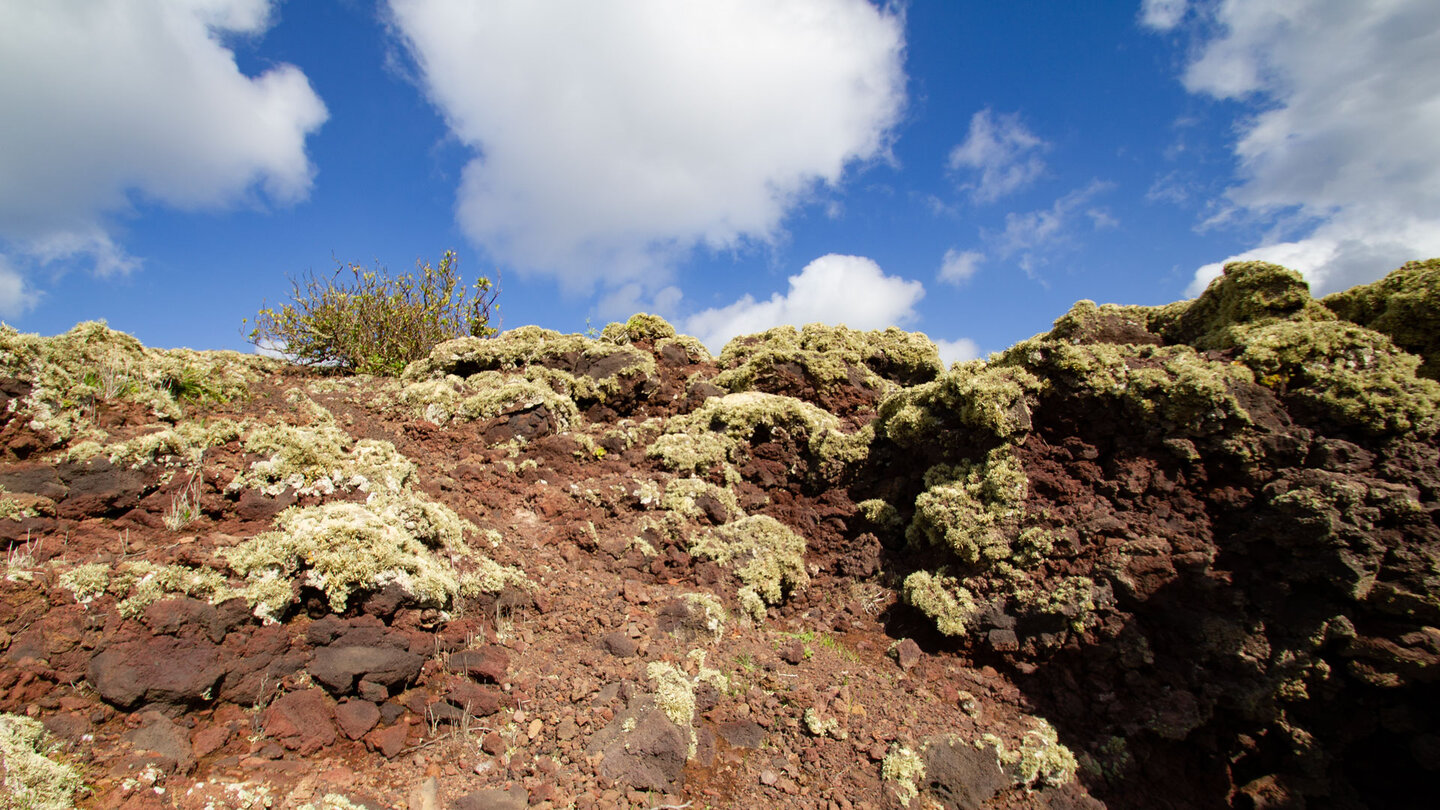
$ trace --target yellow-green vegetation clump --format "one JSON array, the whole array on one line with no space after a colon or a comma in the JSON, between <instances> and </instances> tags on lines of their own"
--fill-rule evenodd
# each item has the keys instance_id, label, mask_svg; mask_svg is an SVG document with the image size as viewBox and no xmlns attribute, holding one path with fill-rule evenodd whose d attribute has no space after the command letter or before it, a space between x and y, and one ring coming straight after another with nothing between
<instances>
[{"instance_id":1,"label":"yellow-green vegetation clump","mask_svg":"<svg viewBox=\"0 0 1440 810\"><path fill-rule=\"evenodd\" d=\"M33 429L48 431L63 440L78 439L103 440L104 434L90 421L91 406L102 401L133 402L149 408L156 418L170 423L180 420L185 402L224 402L246 396L251 382L279 367L275 360L226 351L163 350L147 348L130 335L110 329L102 322L83 322L63 334L51 337L20 333L8 326L0 325L0 374L29 383L33 389L19 401L16 411L28 417Z\"/></svg>"},{"instance_id":2,"label":"yellow-green vegetation clump","mask_svg":"<svg viewBox=\"0 0 1440 810\"><path fill-rule=\"evenodd\" d=\"M546 383L578 400L603 401L620 390L622 377L654 376L656 368L653 354L630 346L590 339L581 335L565 334L535 326L524 326L489 339L461 338L436 345L427 358L411 363L404 371L403 380L410 383L455 376L466 378L483 371L514 371L544 367Z\"/></svg>"},{"instance_id":3,"label":"yellow-green vegetation clump","mask_svg":"<svg viewBox=\"0 0 1440 810\"><path fill-rule=\"evenodd\" d=\"M355 592L377 590L395 582L420 605L443 607L460 592L460 579L451 565L436 552L444 549L463 550L463 530L472 527L447 507L408 491L396 494L374 494L367 503L337 502L288 509L276 517L277 530L258 535L221 553L232 568L247 580L247 596L259 618L274 621L282 617L293 599L289 582L302 576L305 583L325 593L334 612L343 612Z\"/></svg>"},{"instance_id":4,"label":"yellow-green vegetation clump","mask_svg":"<svg viewBox=\"0 0 1440 810\"><path fill-rule=\"evenodd\" d=\"M780 604L786 593L808 587L809 579L804 563L805 540L785 525L767 515L755 515L742 518L699 534L692 542L690 553L732 567L742 583L738 595L741 607L757 621L764 619L767 605Z\"/></svg>"},{"instance_id":5,"label":"yellow-green vegetation clump","mask_svg":"<svg viewBox=\"0 0 1440 810\"><path fill-rule=\"evenodd\" d=\"M554 417L558 430L565 430L580 422L579 412L569 392L568 382L555 376L563 373L540 367L530 367L521 374L508 374L497 371L478 372L464 379L454 375L407 384L400 393L400 402L410 408L416 416L441 425L458 422L487 420L511 413L542 407Z\"/></svg>"},{"instance_id":6,"label":"yellow-green vegetation clump","mask_svg":"<svg viewBox=\"0 0 1440 810\"><path fill-rule=\"evenodd\" d=\"M117 564L91 563L77 565L61 572L57 580L59 586L71 592L79 604L87 604L108 593L118 599L117 610L123 617L132 618L141 615L151 603L177 595L202 599L214 604L241 595L229 586L224 574L210 567L173 564L162 565L143 560L133 560Z\"/></svg>"},{"instance_id":7,"label":"yellow-green vegetation clump","mask_svg":"<svg viewBox=\"0 0 1440 810\"><path fill-rule=\"evenodd\" d=\"M726 521L739 517L744 514L733 491L726 487L721 487L699 478L688 477L673 479L667 484L660 504L662 508L676 512L687 518L696 519L704 515L704 511L697 503L697 499L708 497L720 504L726 514Z\"/></svg>"},{"instance_id":8,"label":"yellow-green vegetation clump","mask_svg":"<svg viewBox=\"0 0 1440 810\"><path fill-rule=\"evenodd\" d=\"M671 663L656 661L647 666L647 675L654 683L656 704L676 726L686 733L689 741L687 760L695 755L697 742L693 726L695 707L694 683L685 671Z\"/></svg>"},{"instance_id":9,"label":"yellow-green vegetation clump","mask_svg":"<svg viewBox=\"0 0 1440 810\"><path fill-rule=\"evenodd\" d=\"M654 343L660 340L678 336L674 327L661 317L645 313L637 313L623 323L616 322L608 324L601 332L600 339L611 344L622 345L642 341Z\"/></svg>"},{"instance_id":10,"label":"yellow-green vegetation clump","mask_svg":"<svg viewBox=\"0 0 1440 810\"><path fill-rule=\"evenodd\" d=\"M883 392L933 379L943 370L937 347L924 334L905 332L894 327L869 332L810 323L798 331L792 326L775 327L757 335L737 337L724 346L719 361L724 371L714 379L715 384L737 392L765 387L768 376L778 367L798 367L817 391L825 392L847 384Z\"/></svg>"},{"instance_id":11,"label":"yellow-green vegetation clump","mask_svg":"<svg viewBox=\"0 0 1440 810\"><path fill-rule=\"evenodd\" d=\"M1425 261L1409 262L1379 281L1325 297L1319 302L1344 319L1387 335L1396 346L1423 359L1416 373L1429 379L1440 380L1440 258Z\"/></svg>"},{"instance_id":12,"label":"yellow-green vegetation clump","mask_svg":"<svg viewBox=\"0 0 1440 810\"><path fill-rule=\"evenodd\" d=\"M699 614L702 620L702 626L717 641L723 637L725 625L728 619L728 615L719 599L708 593L688 593L680 595L693 612Z\"/></svg>"},{"instance_id":13,"label":"yellow-green vegetation clump","mask_svg":"<svg viewBox=\"0 0 1440 810\"><path fill-rule=\"evenodd\" d=\"M962 636L966 633L979 610L972 593L943 568L938 571L918 570L907 576L903 583L901 592L905 601L935 621L937 629L946 635Z\"/></svg>"},{"instance_id":14,"label":"yellow-green vegetation clump","mask_svg":"<svg viewBox=\"0 0 1440 810\"><path fill-rule=\"evenodd\" d=\"M883 435L904 447L913 448L930 445L956 431L968 436L976 430L1003 440L1031 429L1032 398L1041 389L1040 380L1021 365L992 365L979 360L959 364L932 382L906 389L884 400L879 406L876 423Z\"/></svg>"},{"instance_id":15,"label":"yellow-green vegetation clump","mask_svg":"<svg viewBox=\"0 0 1440 810\"><path fill-rule=\"evenodd\" d=\"M816 406L792 397L749 391L709 399L692 413L671 419L665 433L648 446L647 454L662 461L669 469L701 475L712 469L723 469L740 461L741 448L749 444L762 430L767 437L783 432L803 444L813 458L814 468L820 477L832 480L842 474L845 469L864 461L868 456L873 433L869 426L850 433L843 432L839 418Z\"/></svg>"},{"instance_id":16,"label":"yellow-green vegetation clump","mask_svg":"<svg viewBox=\"0 0 1440 810\"><path fill-rule=\"evenodd\" d=\"M415 473L415 465L399 453L389 441L368 439L355 440L330 420L313 425L294 425L283 422L272 425L257 425L245 436L243 444L245 452L263 457L228 485L233 490L254 488L273 496L290 488L302 494L330 494L336 491L355 489L366 492L399 492Z\"/></svg>"},{"instance_id":17,"label":"yellow-green vegetation clump","mask_svg":"<svg viewBox=\"0 0 1440 810\"><path fill-rule=\"evenodd\" d=\"M73 766L51 759L46 744L46 731L39 721L27 717L6 713L0 715L0 794L0 806L28 810L69 810L75 806L76 794L86 789L81 774Z\"/></svg>"},{"instance_id":18,"label":"yellow-green vegetation clump","mask_svg":"<svg viewBox=\"0 0 1440 810\"><path fill-rule=\"evenodd\" d=\"M926 472L925 478L926 490L916 498L914 518L907 532L908 540L917 545L926 542L948 548L963 562L970 565L984 565L1007 558L1011 555L1010 540L1019 533L1019 522L1028 487L1028 481L1019 462L1008 445L999 445L977 464L962 459L957 465L939 465Z\"/></svg>"},{"instance_id":19,"label":"yellow-green vegetation clump","mask_svg":"<svg viewBox=\"0 0 1440 810\"><path fill-rule=\"evenodd\" d=\"M979 748L989 746L994 748L997 759L1016 785L1030 791L1045 787L1058 787L1074 780L1078 764L1072 752L1059 741L1057 732L1050 723L1041 718L1035 718L1036 727L1023 734L1018 750L1010 751L1000 738L992 734L983 735L975 744Z\"/></svg>"},{"instance_id":20,"label":"yellow-green vegetation clump","mask_svg":"<svg viewBox=\"0 0 1440 810\"><path fill-rule=\"evenodd\" d=\"M68 451L67 457L76 460L83 460L103 455L113 463L139 467L164 460L170 465L191 466L198 464L206 450L238 439L243 435L244 425L224 418L212 420L184 420L171 427L140 435L128 440L106 444L90 441L78 443Z\"/></svg>"},{"instance_id":21,"label":"yellow-green vegetation clump","mask_svg":"<svg viewBox=\"0 0 1440 810\"><path fill-rule=\"evenodd\" d=\"M893 783L897 798L905 808L919 795L918 784L927 775L922 756L909 747L898 743L892 743L882 763L881 772L882 779Z\"/></svg>"},{"instance_id":22,"label":"yellow-green vegetation clump","mask_svg":"<svg viewBox=\"0 0 1440 810\"><path fill-rule=\"evenodd\" d=\"M1308 285L1299 274L1285 267L1264 262L1252 261L1227 263L1221 276L1212 282L1199 297L1190 302L1152 310L1151 330L1162 335L1167 343L1189 345L1198 349L1225 349L1244 344L1244 328L1284 321L1299 323L1333 321L1336 315L1311 297Z\"/></svg>"}]
</instances>

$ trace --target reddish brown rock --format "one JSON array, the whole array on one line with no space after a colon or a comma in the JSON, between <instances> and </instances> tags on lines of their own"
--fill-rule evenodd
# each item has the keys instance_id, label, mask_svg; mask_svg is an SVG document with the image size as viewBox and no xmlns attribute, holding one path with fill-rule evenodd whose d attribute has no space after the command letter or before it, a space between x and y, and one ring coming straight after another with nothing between
<instances>
[{"instance_id":1,"label":"reddish brown rock","mask_svg":"<svg viewBox=\"0 0 1440 810\"><path fill-rule=\"evenodd\" d=\"M455 653L449 656L447 666L452 671L463 673L477 680L499 683L503 683L510 665L509 654L504 648L492 645Z\"/></svg>"},{"instance_id":2,"label":"reddish brown rock","mask_svg":"<svg viewBox=\"0 0 1440 810\"><path fill-rule=\"evenodd\" d=\"M181 708L206 702L213 698L213 690L225 673L220 648L206 641L166 636L158 636L119 644L105 650L92 658L88 672L89 681L107 702L129 710L146 703L168 708Z\"/></svg>"},{"instance_id":3,"label":"reddish brown rock","mask_svg":"<svg viewBox=\"0 0 1440 810\"><path fill-rule=\"evenodd\" d=\"M349 739L356 740L360 739L380 722L380 711L373 703L363 700L344 700L335 709L335 719L341 730Z\"/></svg>"},{"instance_id":4,"label":"reddish brown rock","mask_svg":"<svg viewBox=\"0 0 1440 810\"><path fill-rule=\"evenodd\" d=\"M333 701L320 689L311 688L282 695L271 704L262 715L262 726L265 732L287 748L306 756L336 741L337 731L334 721L335 709Z\"/></svg>"}]
</instances>

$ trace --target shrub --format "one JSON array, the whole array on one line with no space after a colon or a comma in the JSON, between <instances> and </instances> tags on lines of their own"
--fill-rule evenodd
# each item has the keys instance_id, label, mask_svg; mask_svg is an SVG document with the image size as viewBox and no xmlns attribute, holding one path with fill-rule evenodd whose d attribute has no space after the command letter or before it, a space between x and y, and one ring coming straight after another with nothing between
<instances>
[{"instance_id":1,"label":"shrub","mask_svg":"<svg viewBox=\"0 0 1440 810\"><path fill-rule=\"evenodd\" d=\"M472 292L459 280L456 253L447 250L436 267L417 262L417 272L392 278L383 268L371 272L356 264L338 267L332 278L321 280L310 274L299 280L292 278L292 302L275 309L261 308L248 339L254 344L274 346L297 364L332 367L366 374L397 375L412 361L426 357L436 344L463 336L489 337L497 331L491 324L499 289L487 276L478 279ZM354 281L348 285L343 277L348 270Z\"/></svg>"}]
</instances>

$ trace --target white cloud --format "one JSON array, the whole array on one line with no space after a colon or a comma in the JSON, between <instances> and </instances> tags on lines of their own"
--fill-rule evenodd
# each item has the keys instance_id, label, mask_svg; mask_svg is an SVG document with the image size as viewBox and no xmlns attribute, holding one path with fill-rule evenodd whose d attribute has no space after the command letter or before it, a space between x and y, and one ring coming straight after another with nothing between
<instances>
[{"instance_id":1,"label":"white cloud","mask_svg":"<svg viewBox=\"0 0 1440 810\"><path fill-rule=\"evenodd\" d=\"M1112 188L1112 184L1096 180L1057 199L1050 208L1027 212L1012 212L1006 215L1004 231L991 238L997 251L1006 258L1019 256L1018 264L1030 275L1034 276L1034 270L1046 261L1047 254L1072 243L1075 237L1076 223L1082 216L1090 220L1093 229L1117 226L1119 222L1104 209L1091 204L1094 198Z\"/></svg>"},{"instance_id":2,"label":"white cloud","mask_svg":"<svg viewBox=\"0 0 1440 810\"><path fill-rule=\"evenodd\" d=\"M1239 163L1239 182L1226 193L1230 219L1273 223L1260 245L1242 255L1272 259L1287 257L1320 294L1373 280L1407 260L1440 255L1440 88L1440 4L1430 0L1388 0L1384 2L1319 2L1315 0L1222 0L1197 30L1219 32L1201 43L1183 78L1189 91L1254 104L1255 114L1241 123L1235 154Z\"/></svg>"},{"instance_id":3,"label":"white cloud","mask_svg":"<svg viewBox=\"0 0 1440 810\"><path fill-rule=\"evenodd\" d=\"M953 341L947 340L935 340L942 360L947 366L956 362L962 362L975 359L980 356L980 351L977 343L969 338L961 338Z\"/></svg>"},{"instance_id":4,"label":"white cloud","mask_svg":"<svg viewBox=\"0 0 1440 810\"><path fill-rule=\"evenodd\" d=\"M4 255L0 255L0 318L15 318L32 309L38 301L39 295L28 283L24 276L11 265Z\"/></svg>"},{"instance_id":5,"label":"white cloud","mask_svg":"<svg viewBox=\"0 0 1440 810\"><path fill-rule=\"evenodd\" d=\"M916 317L914 306L925 294L921 282L886 275L877 263L866 257L828 254L809 263L800 274L789 277L787 294L774 293L767 301L757 301L748 294L727 307L707 309L686 319L683 331L699 338L716 353L734 336L760 332L778 325L802 326L813 321L865 330L880 329L909 322Z\"/></svg>"},{"instance_id":6,"label":"white cloud","mask_svg":"<svg viewBox=\"0 0 1440 810\"><path fill-rule=\"evenodd\" d=\"M1142 25L1161 31L1167 31L1176 27L1184 17L1188 4L1187 0L1142 0L1140 16L1140 21Z\"/></svg>"},{"instance_id":7,"label":"white cloud","mask_svg":"<svg viewBox=\"0 0 1440 810\"><path fill-rule=\"evenodd\" d=\"M223 206L245 198L258 186L275 202L291 203L307 196L314 171L304 151L305 138L326 120L326 109L299 69L280 64L255 77L243 75L221 37L262 34L269 22L269 0L185 0L181 2L7 2L0 5L0 104L6 123L0 130L0 240L19 264L86 257L101 274L126 271L137 264L112 237L109 216L127 211L136 199L183 209Z\"/></svg>"},{"instance_id":8,"label":"white cloud","mask_svg":"<svg viewBox=\"0 0 1440 810\"><path fill-rule=\"evenodd\" d=\"M1049 146L1021 123L1017 114L996 115L987 107L973 115L966 140L952 149L948 159L948 167L953 170L971 169L979 172L978 181L965 185L976 202L990 202L1025 187L1040 177L1046 168L1039 154Z\"/></svg>"},{"instance_id":9,"label":"white cloud","mask_svg":"<svg viewBox=\"0 0 1440 810\"><path fill-rule=\"evenodd\" d=\"M980 265L986 258L984 253L976 251L959 251L953 248L946 251L943 257L938 277L940 281L960 286L974 276Z\"/></svg>"},{"instance_id":10,"label":"white cloud","mask_svg":"<svg viewBox=\"0 0 1440 810\"><path fill-rule=\"evenodd\" d=\"M456 216L466 234L503 261L556 277L575 289L637 281L661 287L668 263L698 245L721 249L776 235L786 212L821 184L839 184L848 165L888 155L889 134L904 104L902 12L861 0L733 0L721 3L678 3L666 0L471 3L454 0L389 0L394 27L418 65L425 90L459 140L477 153L462 173Z\"/></svg>"}]
</instances>

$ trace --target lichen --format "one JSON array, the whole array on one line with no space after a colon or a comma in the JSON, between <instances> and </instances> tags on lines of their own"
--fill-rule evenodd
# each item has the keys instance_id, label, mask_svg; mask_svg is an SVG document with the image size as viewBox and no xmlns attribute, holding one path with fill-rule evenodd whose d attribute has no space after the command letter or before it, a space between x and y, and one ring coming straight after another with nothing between
<instances>
[{"instance_id":1,"label":"lichen","mask_svg":"<svg viewBox=\"0 0 1440 810\"><path fill-rule=\"evenodd\" d=\"M1385 335L1345 322L1294 323L1280 322L1244 330L1244 347L1238 359L1253 371L1257 379L1275 389L1282 397L1332 421L1376 436L1409 432L1429 436L1437 430L1437 405L1440 401L1440 383L1416 376L1420 358L1397 349Z\"/></svg>"},{"instance_id":2,"label":"lichen","mask_svg":"<svg viewBox=\"0 0 1440 810\"><path fill-rule=\"evenodd\" d=\"M919 795L917 784L926 777L926 771L922 757L910 748L897 742L892 744L882 762L881 775L883 780L893 783L897 799L906 807Z\"/></svg>"},{"instance_id":3,"label":"lichen","mask_svg":"<svg viewBox=\"0 0 1440 810\"><path fill-rule=\"evenodd\" d=\"M289 488L303 494L329 494L339 490L357 489L366 492L397 492L405 486L416 470L414 464L398 453L389 441L368 439L355 441L343 430L333 424L323 423L312 426L298 426L282 422L274 425L262 425L251 430L244 440L245 452L264 457L230 483L231 491L253 488L274 496Z\"/></svg>"},{"instance_id":4,"label":"lichen","mask_svg":"<svg viewBox=\"0 0 1440 810\"><path fill-rule=\"evenodd\" d=\"M971 592L960 584L959 580L942 570L935 572L920 570L907 575L902 586L902 596L906 603L914 607L935 621L937 628L946 635L963 636L979 611L978 607Z\"/></svg>"},{"instance_id":5,"label":"lichen","mask_svg":"<svg viewBox=\"0 0 1440 810\"><path fill-rule=\"evenodd\" d=\"M48 431L62 440L103 436L92 421L95 403L111 401L140 403L162 421L178 422L186 402L223 402L247 396L250 383L279 366L275 360L225 351L162 350L146 348L132 336L109 329L103 321L82 322L61 335L49 337L20 333L7 325L0 325L0 375L27 382L32 389L17 401L15 411L27 415L34 429Z\"/></svg>"},{"instance_id":6,"label":"lichen","mask_svg":"<svg viewBox=\"0 0 1440 810\"><path fill-rule=\"evenodd\" d=\"M685 593L679 597L686 602L692 612L698 614L701 618L704 629L709 632L716 641L723 637L725 625L728 619L728 615L719 599L708 593Z\"/></svg>"},{"instance_id":7,"label":"lichen","mask_svg":"<svg viewBox=\"0 0 1440 810\"><path fill-rule=\"evenodd\" d=\"M1044 787L1059 787L1074 780L1078 764L1072 752L1060 742L1053 726L1042 718L1035 718L1035 727L1023 734L1018 751L1009 751L1003 740L993 734L984 734L975 744L977 748L993 747L998 760L1016 785L1030 791Z\"/></svg>"},{"instance_id":8,"label":"lichen","mask_svg":"<svg viewBox=\"0 0 1440 810\"><path fill-rule=\"evenodd\" d=\"M216 604L233 595L223 574L206 566L189 566L174 564L160 565L144 561L123 563L119 568L124 576L111 579L111 585L122 587L131 594L117 605L118 612L127 619L139 616L151 603L175 594L201 598Z\"/></svg>"},{"instance_id":9,"label":"lichen","mask_svg":"<svg viewBox=\"0 0 1440 810\"><path fill-rule=\"evenodd\" d=\"M465 337L436 345L428 357L410 364L403 373L402 380L411 383L454 375L465 378L483 371L523 371L528 375L545 376L548 381L557 381L576 399L604 400L619 390L621 378L638 376L653 377L656 370L654 357L648 352L629 346L594 340L580 335L568 335L534 326L525 326L488 339Z\"/></svg>"},{"instance_id":10,"label":"lichen","mask_svg":"<svg viewBox=\"0 0 1440 810\"><path fill-rule=\"evenodd\" d=\"M962 563L973 566L984 566L1011 556L1010 540L1018 533L1022 507L1028 491L1028 480L1009 444L994 448L980 464L962 460L954 465L938 465L925 474L926 490L916 498L914 517L907 531L907 538L915 545L931 544L949 548Z\"/></svg>"},{"instance_id":11,"label":"lichen","mask_svg":"<svg viewBox=\"0 0 1440 810\"><path fill-rule=\"evenodd\" d=\"M258 617L273 621L283 616L291 601L291 590L277 585L297 578L325 593L333 611L343 613L353 592L377 590L395 582L421 606L444 607L460 590L460 580L450 564L434 552L439 548L463 546L463 531L474 528L447 507L408 491L373 495L367 503L339 502L287 509L276 517L277 530L258 535L221 553L233 569L248 581L246 595Z\"/></svg>"},{"instance_id":12,"label":"lichen","mask_svg":"<svg viewBox=\"0 0 1440 810\"><path fill-rule=\"evenodd\" d=\"M825 393L847 384L882 392L932 379L943 370L937 347L923 334L905 332L896 328L866 332L839 326L810 324L797 331L793 326L776 327L759 334L737 337L724 346L718 362L724 370L713 382L734 392L766 390L777 367L798 370L817 391Z\"/></svg>"},{"instance_id":13,"label":"lichen","mask_svg":"<svg viewBox=\"0 0 1440 810\"><path fill-rule=\"evenodd\" d=\"M707 513L697 502L701 498L710 498L724 510L724 522L744 515L733 490L721 487L699 478L688 477L673 479L667 484L660 504L662 508L676 512L690 519L698 519Z\"/></svg>"},{"instance_id":14,"label":"lichen","mask_svg":"<svg viewBox=\"0 0 1440 810\"><path fill-rule=\"evenodd\" d=\"M831 736L839 740L848 739L848 733L840 727L839 721L833 717L824 717L814 707L805 709L803 718L806 728L812 736L819 737Z\"/></svg>"},{"instance_id":15,"label":"lichen","mask_svg":"<svg viewBox=\"0 0 1440 810\"><path fill-rule=\"evenodd\" d=\"M127 464L132 467L139 467L167 457L174 464L193 465L199 462L205 450L240 439L243 429L242 425L229 419L212 420L185 420L172 427L141 435L129 440L96 447L95 455L104 455L114 464ZM71 448L73 457L78 449L83 456L83 448Z\"/></svg>"},{"instance_id":16,"label":"lichen","mask_svg":"<svg viewBox=\"0 0 1440 810\"><path fill-rule=\"evenodd\" d=\"M766 605L779 605L787 592L803 589L810 583L804 564L805 540L779 521L766 515L755 515L742 518L699 534L690 545L690 554L713 560L722 565L731 566L742 583L739 594L742 606L758 621L764 618Z\"/></svg>"},{"instance_id":17,"label":"lichen","mask_svg":"<svg viewBox=\"0 0 1440 810\"><path fill-rule=\"evenodd\" d=\"M695 731L693 727L695 708L694 682L682 669L668 662L655 661L648 664L646 671L648 677L654 682L656 706L686 735L689 741L687 759L693 758L696 752L697 742Z\"/></svg>"},{"instance_id":18,"label":"lichen","mask_svg":"<svg viewBox=\"0 0 1440 810\"><path fill-rule=\"evenodd\" d=\"M1400 349L1420 356L1424 360L1415 373L1433 380L1440 380L1440 258L1420 262L1409 262L1379 281L1325 297L1320 302L1340 317L1384 334Z\"/></svg>"},{"instance_id":19,"label":"lichen","mask_svg":"<svg viewBox=\"0 0 1440 810\"><path fill-rule=\"evenodd\" d=\"M957 365L934 381L903 390L883 401L877 409L876 424L879 432L903 447L913 448L931 445L942 437L939 432L959 429L967 433L981 431L998 439L1004 439L1029 430L1031 426L1031 396L1040 389L1039 378L1019 365L992 365L982 360Z\"/></svg>"},{"instance_id":20,"label":"lichen","mask_svg":"<svg viewBox=\"0 0 1440 810\"><path fill-rule=\"evenodd\" d=\"M111 566L103 563L89 563L75 566L61 573L57 581L60 586L70 591L78 603L84 605L105 594L109 586Z\"/></svg>"},{"instance_id":21,"label":"lichen","mask_svg":"<svg viewBox=\"0 0 1440 810\"><path fill-rule=\"evenodd\" d=\"M601 331L601 340L618 345L626 345L634 342L643 341L654 343L661 339L675 337L677 333L673 326L661 317L645 313L636 313L623 323L610 323Z\"/></svg>"},{"instance_id":22,"label":"lichen","mask_svg":"<svg viewBox=\"0 0 1440 810\"><path fill-rule=\"evenodd\" d=\"M828 480L833 480L868 457L874 433L869 427L849 433L843 431L839 419L821 408L792 397L750 391L711 398L692 413L671 419L665 433L649 446L646 455L659 459L672 469L701 474L715 467L739 462L742 448L763 431L766 436L782 431L800 440L809 452L817 475Z\"/></svg>"},{"instance_id":23,"label":"lichen","mask_svg":"<svg viewBox=\"0 0 1440 810\"><path fill-rule=\"evenodd\" d=\"M1276 322L1320 322L1334 320L1334 314L1311 297L1308 285L1298 273L1282 266L1263 262L1231 262L1224 267L1222 275L1213 281L1199 297L1185 306L1157 314L1150 327L1163 335L1168 343L1186 344L1199 349L1225 349L1245 344L1244 329Z\"/></svg>"},{"instance_id":24,"label":"lichen","mask_svg":"<svg viewBox=\"0 0 1440 810\"><path fill-rule=\"evenodd\" d=\"M86 789L80 772L73 766L50 759L45 728L38 720L12 714L0 714L0 785L3 789L0 805L29 810L68 810L75 806L75 794Z\"/></svg>"}]
</instances>

